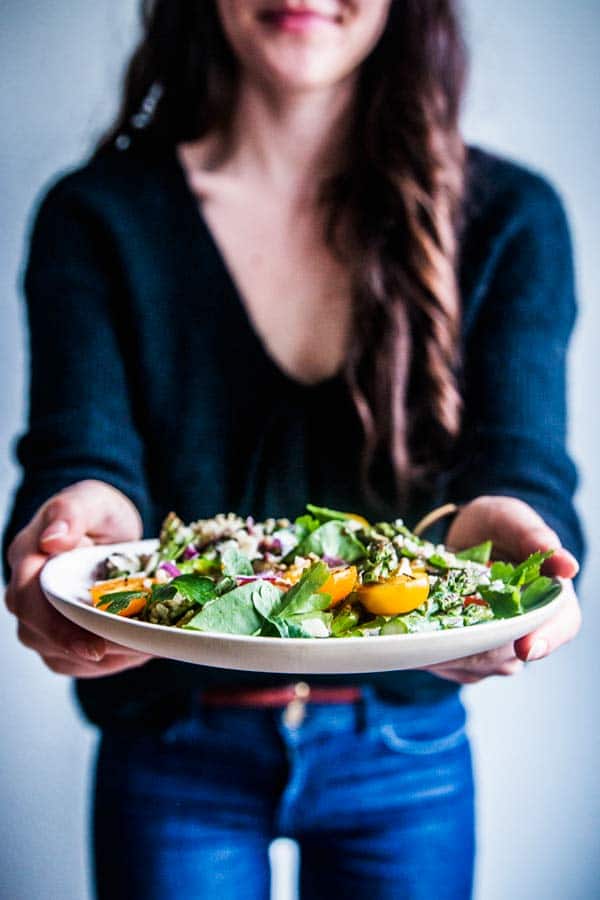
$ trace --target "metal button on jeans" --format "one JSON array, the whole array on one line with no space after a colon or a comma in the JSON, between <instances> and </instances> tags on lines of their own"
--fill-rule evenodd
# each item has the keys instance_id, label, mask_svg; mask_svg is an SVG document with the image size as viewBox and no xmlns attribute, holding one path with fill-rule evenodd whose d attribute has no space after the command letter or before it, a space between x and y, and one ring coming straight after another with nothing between
<instances>
[{"instance_id":1,"label":"metal button on jeans","mask_svg":"<svg viewBox=\"0 0 600 900\"><path fill-rule=\"evenodd\" d=\"M291 728L298 728L302 723L306 714L306 703L310 695L310 686L304 682L298 682L294 687L295 698L289 702L285 708L283 715L283 722L286 727Z\"/></svg>"}]
</instances>

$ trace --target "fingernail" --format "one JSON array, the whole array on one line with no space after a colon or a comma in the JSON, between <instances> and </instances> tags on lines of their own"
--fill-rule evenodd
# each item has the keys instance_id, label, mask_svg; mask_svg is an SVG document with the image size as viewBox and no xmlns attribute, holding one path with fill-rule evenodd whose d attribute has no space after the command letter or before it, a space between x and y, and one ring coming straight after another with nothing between
<instances>
[{"instance_id":1,"label":"fingernail","mask_svg":"<svg viewBox=\"0 0 600 900\"><path fill-rule=\"evenodd\" d=\"M575 574L578 574L580 568L579 563L575 556L568 551L564 550L565 554L569 560L572 564L575 570Z\"/></svg>"},{"instance_id":2,"label":"fingernail","mask_svg":"<svg viewBox=\"0 0 600 900\"><path fill-rule=\"evenodd\" d=\"M42 534L40 540L42 543L56 538L63 537L69 532L69 526L67 522L63 520L56 520L49 525Z\"/></svg>"},{"instance_id":3,"label":"fingernail","mask_svg":"<svg viewBox=\"0 0 600 900\"><path fill-rule=\"evenodd\" d=\"M538 660L546 656L548 649L548 642L544 639L538 639L533 644L526 658L527 662Z\"/></svg>"},{"instance_id":4,"label":"fingernail","mask_svg":"<svg viewBox=\"0 0 600 900\"><path fill-rule=\"evenodd\" d=\"M96 645L79 640L81 641L74 641L70 648L79 656L86 661L99 662L102 658L104 654Z\"/></svg>"}]
</instances>

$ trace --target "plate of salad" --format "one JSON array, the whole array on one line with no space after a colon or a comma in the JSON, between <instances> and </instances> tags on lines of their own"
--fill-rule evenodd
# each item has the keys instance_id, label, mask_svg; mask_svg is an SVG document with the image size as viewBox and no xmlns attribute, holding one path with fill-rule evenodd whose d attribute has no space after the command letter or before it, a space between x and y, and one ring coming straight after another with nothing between
<instances>
[{"instance_id":1,"label":"plate of salad","mask_svg":"<svg viewBox=\"0 0 600 900\"><path fill-rule=\"evenodd\" d=\"M229 669L297 674L343 674L416 668L483 652L525 635L555 613L562 601L560 580L540 574L549 553L537 552L518 564L494 560L490 541L458 552L416 536L401 520L371 524L360 516L308 504L306 514L294 520L270 519L260 522L231 513L186 524L173 512L166 517L158 539L81 548L52 557L41 572L41 586L50 602L69 619L92 632L120 644L161 657Z\"/></svg>"}]
</instances>

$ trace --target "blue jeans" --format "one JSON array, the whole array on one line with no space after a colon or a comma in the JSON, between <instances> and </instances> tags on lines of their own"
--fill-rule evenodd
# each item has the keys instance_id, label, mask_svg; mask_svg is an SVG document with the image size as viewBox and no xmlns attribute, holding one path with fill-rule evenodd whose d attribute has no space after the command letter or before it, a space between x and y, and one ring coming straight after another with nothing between
<instances>
[{"instance_id":1,"label":"blue jeans","mask_svg":"<svg viewBox=\"0 0 600 900\"><path fill-rule=\"evenodd\" d=\"M300 892L301 900L364 900L466 900L471 896L474 849L473 783L464 709L457 695L431 706L402 706L381 698L368 689L357 704L308 705L302 724L287 724L282 710L203 707L199 704L160 734L104 734L99 751L95 808L95 853L97 889L100 900L192 900L215 897L219 900L268 900L270 885L268 846L277 835L295 838L301 851Z\"/></svg>"}]
</instances>

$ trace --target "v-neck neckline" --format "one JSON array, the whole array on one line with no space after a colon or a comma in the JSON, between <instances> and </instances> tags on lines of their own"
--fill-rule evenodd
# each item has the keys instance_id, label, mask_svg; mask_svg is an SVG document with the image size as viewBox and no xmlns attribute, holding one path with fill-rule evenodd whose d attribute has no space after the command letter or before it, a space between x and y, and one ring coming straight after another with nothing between
<instances>
[{"instance_id":1,"label":"v-neck neckline","mask_svg":"<svg viewBox=\"0 0 600 900\"><path fill-rule=\"evenodd\" d=\"M195 224L195 229L204 243L209 247L211 256L227 287L226 293L231 302L232 309L241 320L241 324L255 345L261 358L283 383L300 392L310 393L340 385L345 383L343 369L332 375L312 383L302 381L287 372L273 356L255 327L241 293L222 251L204 215L201 202L191 188L184 168L180 160L176 145L172 150L171 158L176 178L191 219Z\"/></svg>"}]
</instances>

